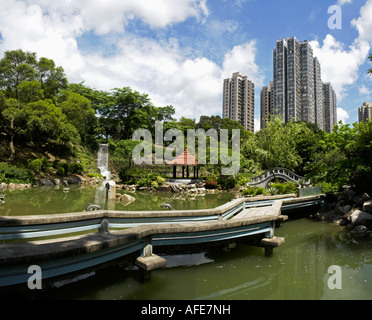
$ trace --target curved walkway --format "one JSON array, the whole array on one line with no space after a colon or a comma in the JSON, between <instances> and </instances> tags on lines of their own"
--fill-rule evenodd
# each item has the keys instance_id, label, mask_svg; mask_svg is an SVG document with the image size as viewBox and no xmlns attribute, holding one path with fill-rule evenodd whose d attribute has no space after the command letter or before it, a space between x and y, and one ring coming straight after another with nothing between
<instances>
[{"instance_id":1,"label":"curved walkway","mask_svg":"<svg viewBox=\"0 0 372 320\"><path fill-rule=\"evenodd\" d=\"M306 180L306 178L298 175L285 168L275 168L269 170L258 176L251 178L252 182L251 182L247 185L251 186L255 186L259 187L266 188L271 181L275 179L282 179L286 181L293 181L299 183L302 181L306 181L306 184L310 184L310 181Z\"/></svg>"}]
</instances>

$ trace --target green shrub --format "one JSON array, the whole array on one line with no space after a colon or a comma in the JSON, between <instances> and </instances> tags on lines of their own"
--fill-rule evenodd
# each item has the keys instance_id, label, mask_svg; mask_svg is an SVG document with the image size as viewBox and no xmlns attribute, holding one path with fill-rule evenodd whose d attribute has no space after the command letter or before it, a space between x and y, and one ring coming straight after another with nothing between
<instances>
[{"instance_id":1,"label":"green shrub","mask_svg":"<svg viewBox=\"0 0 372 320\"><path fill-rule=\"evenodd\" d=\"M253 176L250 174L239 173L236 178L237 182L237 185L240 187L245 187L247 184L251 182L251 180L249 176Z\"/></svg>"},{"instance_id":2,"label":"green shrub","mask_svg":"<svg viewBox=\"0 0 372 320\"><path fill-rule=\"evenodd\" d=\"M323 193L336 193L340 191L340 188L337 186L330 183L325 182L321 182L323 183L317 184L317 186L321 186L322 188Z\"/></svg>"},{"instance_id":3,"label":"green shrub","mask_svg":"<svg viewBox=\"0 0 372 320\"><path fill-rule=\"evenodd\" d=\"M274 183L270 185L270 188L274 188L278 190L278 193L276 193L280 195L289 194L297 194L298 190L298 186L296 182L288 182L284 183Z\"/></svg>"},{"instance_id":4,"label":"green shrub","mask_svg":"<svg viewBox=\"0 0 372 320\"><path fill-rule=\"evenodd\" d=\"M148 187L159 188L159 186L164 184L166 179L162 177L155 174L149 174L146 176L144 176L138 180L137 180L136 184L140 187Z\"/></svg>"},{"instance_id":5,"label":"green shrub","mask_svg":"<svg viewBox=\"0 0 372 320\"><path fill-rule=\"evenodd\" d=\"M69 167L70 172L74 174L78 174L80 175L84 173L84 168L82 164L80 163L73 163L75 164L71 164Z\"/></svg>"},{"instance_id":6,"label":"green shrub","mask_svg":"<svg viewBox=\"0 0 372 320\"><path fill-rule=\"evenodd\" d=\"M63 166L59 166L58 165L57 170L56 172L58 176L65 177L65 170Z\"/></svg>"},{"instance_id":7,"label":"green shrub","mask_svg":"<svg viewBox=\"0 0 372 320\"><path fill-rule=\"evenodd\" d=\"M29 160L27 167L30 170L36 173L44 172L48 172L48 171L52 166L52 165L46 158L43 158L39 159Z\"/></svg>"},{"instance_id":8,"label":"green shrub","mask_svg":"<svg viewBox=\"0 0 372 320\"><path fill-rule=\"evenodd\" d=\"M217 181L219 185L224 190L228 190L232 189L236 186L237 182L237 181L234 177L230 176L220 176Z\"/></svg>"},{"instance_id":9,"label":"green shrub","mask_svg":"<svg viewBox=\"0 0 372 320\"><path fill-rule=\"evenodd\" d=\"M5 163L0 163L0 183L33 183L34 179L30 170L24 169L9 165Z\"/></svg>"},{"instance_id":10,"label":"green shrub","mask_svg":"<svg viewBox=\"0 0 372 320\"><path fill-rule=\"evenodd\" d=\"M254 197L258 195L262 195L267 194L269 193L263 188L253 187L249 187L251 188L246 189L243 191L243 195L250 195Z\"/></svg>"},{"instance_id":11,"label":"green shrub","mask_svg":"<svg viewBox=\"0 0 372 320\"><path fill-rule=\"evenodd\" d=\"M216 178L212 177L208 177L207 179L206 177L205 184L205 188L208 189L217 189L218 187L218 183Z\"/></svg>"},{"instance_id":12,"label":"green shrub","mask_svg":"<svg viewBox=\"0 0 372 320\"><path fill-rule=\"evenodd\" d=\"M278 188L274 187L270 187L266 190L272 195L278 195L279 193L279 192Z\"/></svg>"}]
</instances>

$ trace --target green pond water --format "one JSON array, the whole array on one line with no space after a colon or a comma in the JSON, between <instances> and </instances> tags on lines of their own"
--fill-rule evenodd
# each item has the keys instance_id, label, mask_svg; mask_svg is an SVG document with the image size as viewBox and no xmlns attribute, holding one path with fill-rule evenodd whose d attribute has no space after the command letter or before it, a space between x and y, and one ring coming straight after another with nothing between
<instances>
[{"instance_id":1,"label":"green pond water","mask_svg":"<svg viewBox=\"0 0 372 320\"><path fill-rule=\"evenodd\" d=\"M167 261L166 268L152 272L152 279L147 282L141 281L136 267L116 266L103 270L88 278L59 288L40 295L40 299L89 299L100 300L107 299L130 300L285 300L316 300L361 299L368 300L372 298L372 242L351 240L346 229L333 224L293 216L274 232L276 236L285 237L286 242L282 247L275 249L273 257L265 257L263 249L241 244L228 252L221 248L191 254L169 255L162 255ZM74 189L66 195L61 190L45 189L34 189L6 194L6 204L0 207L0 215L6 216L15 215L46 214L66 212L79 212L95 200L95 189ZM176 209L191 209L214 208L234 198L233 194L225 193L193 199L169 194L137 194L135 202L125 207L123 204L113 203L105 204L119 210L159 210L160 203L169 202ZM327 284L332 275L328 273L329 266L338 265L341 269L342 290L331 290Z\"/></svg>"}]
</instances>

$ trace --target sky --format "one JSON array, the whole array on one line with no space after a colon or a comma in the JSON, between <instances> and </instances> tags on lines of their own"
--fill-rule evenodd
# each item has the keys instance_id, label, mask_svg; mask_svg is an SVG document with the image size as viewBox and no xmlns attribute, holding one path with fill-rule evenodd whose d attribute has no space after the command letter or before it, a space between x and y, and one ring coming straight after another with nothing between
<instances>
[{"instance_id":1,"label":"sky","mask_svg":"<svg viewBox=\"0 0 372 320\"><path fill-rule=\"evenodd\" d=\"M255 83L255 108L256 130L259 130L260 106L260 90L273 79L273 49L278 39L292 37L309 41L322 66L322 80L332 84L337 94L338 104L338 119L351 124L358 121L358 108L365 102L372 102L372 77L367 74L367 70L372 67L368 57L372 49L372 0L0 0L0 58L5 51L20 49L37 53L37 57L46 57L55 61L58 66L62 66L70 83L81 83L98 90L109 90L128 86L139 92L148 94L155 106L174 105L177 117L195 118L197 122L202 115L222 115L223 80L236 72L242 73ZM328 9L334 5L339 5L342 29L330 29L328 21L334 17L334 12Z\"/></svg>"}]
</instances>

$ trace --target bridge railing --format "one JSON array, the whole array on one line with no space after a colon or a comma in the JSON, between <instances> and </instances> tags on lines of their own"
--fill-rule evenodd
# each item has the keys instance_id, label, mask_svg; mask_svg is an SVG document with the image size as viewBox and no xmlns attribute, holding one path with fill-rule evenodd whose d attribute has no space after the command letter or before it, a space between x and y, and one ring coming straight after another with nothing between
<instances>
[{"instance_id":1,"label":"bridge railing","mask_svg":"<svg viewBox=\"0 0 372 320\"><path fill-rule=\"evenodd\" d=\"M140 212L100 211L32 216L0 217L0 241L26 240L56 236L65 236L69 234L84 232L105 232L109 229L125 229L144 225L192 223L227 220L244 209L244 199L236 199L224 205L214 209L187 211L166 211Z\"/></svg>"},{"instance_id":2,"label":"bridge railing","mask_svg":"<svg viewBox=\"0 0 372 320\"><path fill-rule=\"evenodd\" d=\"M58 236L61 237L83 232L89 233L100 232L106 232L109 230L130 228L149 225L180 224L226 221L248 208L273 204L275 200L283 198L282 196L273 196L258 200L254 198L244 198L236 199L219 207L213 209L197 210L140 212L100 211L46 215L38 216L26 216L0 217L0 241L13 242L19 240L26 240ZM295 197L295 195L291 195L289 198Z\"/></svg>"},{"instance_id":3,"label":"bridge railing","mask_svg":"<svg viewBox=\"0 0 372 320\"><path fill-rule=\"evenodd\" d=\"M298 182L302 181L300 180L304 180L307 178L298 175L294 173L287 169L278 167L270 170L265 171L265 172L258 176L251 178L251 183L250 181L249 185L256 184L263 182L268 179L274 176L275 175L281 175L285 176L291 180Z\"/></svg>"}]
</instances>

